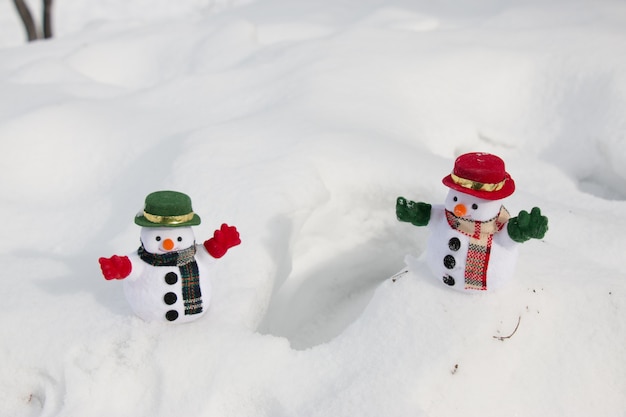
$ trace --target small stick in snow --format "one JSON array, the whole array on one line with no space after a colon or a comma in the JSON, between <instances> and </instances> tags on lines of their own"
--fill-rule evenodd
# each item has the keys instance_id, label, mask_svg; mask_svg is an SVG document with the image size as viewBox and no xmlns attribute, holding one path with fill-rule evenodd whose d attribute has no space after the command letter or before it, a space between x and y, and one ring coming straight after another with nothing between
<instances>
[{"instance_id":1,"label":"small stick in snow","mask_svg":"<svg viewBox=\"0 0 626 417\"><path fill-rule=\"evenodd\" d=\"M521 316L518 316L518 321L516 326L511 334L507 336L492 336L492 337L501 341L503 341L512 337L516 332L518 330L521 319Z\"/></svg>"},{"instance_id":2,"label":"small stick in snow","mask_svg":"<svg viewBox=\"0 0 626 417\"><path fill-rule=\"evenodd\" d=\"M396 281L407 273L408 273L408 270L405 270L398 273L391 277L392 282L396 282Z\"/></svg>"}]
</instances>

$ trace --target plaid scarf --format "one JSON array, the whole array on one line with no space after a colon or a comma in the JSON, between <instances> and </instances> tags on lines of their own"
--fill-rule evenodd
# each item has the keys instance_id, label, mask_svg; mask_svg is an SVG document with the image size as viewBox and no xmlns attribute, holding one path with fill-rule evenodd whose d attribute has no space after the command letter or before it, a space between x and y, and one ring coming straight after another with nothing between
<instances>
[{"instance_id":1,"label":"plaid scarf","mask_svg":"<svg viewBox=\"0 0 626 417\"><path fill-rule=\"evenodd\" d=\"M153 266L178 266L182 280L182 294L184 302L184 315L191 315L203 312L201 291L199 280L199 273L198 266L194 258L196 251L196 247L194 243L190 248L179 251L170 252L163 254L155 254L147 252L142 244L139 248L137 253L142 260Z\"/></svg>"},{"instance_id":2,"label":"plaid scarf","mask_svg":"<svg viewBox=\"0 0 626 417\"><path fill-rule=\"evenodd\" d=\"M493 237L494 234L502 229L507 222L510 216L507 210L502 206L498 215L491 219L486 221L475 221L455 216L452 212L446 210L446 217L450 227L470 237L465 272L465 289L486 290L487 286L486 278Z\"/></svg>"}]
</instances>

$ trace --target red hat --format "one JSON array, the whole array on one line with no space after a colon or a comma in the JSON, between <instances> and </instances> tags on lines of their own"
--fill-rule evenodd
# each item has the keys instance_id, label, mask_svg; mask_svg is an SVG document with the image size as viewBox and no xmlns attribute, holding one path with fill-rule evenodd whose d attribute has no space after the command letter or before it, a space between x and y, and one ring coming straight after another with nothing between
<instances>
[{"instance_id":1,"label":"red hat","mask_svg":"<svg viewBox=\"0 0 626 417\"><path fill-rule=\"evenodd\" d=\"M505 170L505 165L501 158L491 154L485 153L468 153L458 157L455 162L453 172L442 180L443 184L452 189L484 199L489 200L497 200L505 198L511 195L515 189L515 184L513 180Z\"/></svg>"}]
</instances>

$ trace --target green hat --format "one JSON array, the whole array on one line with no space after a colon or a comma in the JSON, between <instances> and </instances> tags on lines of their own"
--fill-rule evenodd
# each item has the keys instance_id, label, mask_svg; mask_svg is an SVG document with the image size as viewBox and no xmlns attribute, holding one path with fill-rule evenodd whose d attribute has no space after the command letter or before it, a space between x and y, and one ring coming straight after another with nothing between
<instances>
[{"instance_id":1,"label":"green hat","mask_svg":"<svg viewBox=\"0 0 626 417\"><path fill-rule=\"evenodd\" d=\"M140 226L147 227L173 227L192 226L200 224L201 220L199 216L193 212L190 197L183 193L172 191L158 191L150 194L146 197L144 210L135 217L135 223Z\"/></svg>"}]
</instances>

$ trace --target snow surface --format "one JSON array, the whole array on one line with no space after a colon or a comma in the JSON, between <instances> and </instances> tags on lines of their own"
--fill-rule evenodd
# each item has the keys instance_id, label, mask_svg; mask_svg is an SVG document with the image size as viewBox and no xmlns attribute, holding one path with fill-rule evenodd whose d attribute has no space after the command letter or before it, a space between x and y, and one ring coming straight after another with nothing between
<instances>
[{"instance_id":1,"label":"snow surface","mask_svg":"<svg viewBox=\"0 0 626 417\"><path fill-rule=\"evenodd\" d=\"M372 0L260 1L158 0L59 0L55 5L55 40L27 44L10 0L0 1L0 217L4 220L0 250L4 291L0 311L0 416L378 416L626 416L626 276L623 265L626 243L626 3L619 1ZM513 214L538 205L551 221L546 239L522 245L514 284L495 294L465 295L438 286L425 269L390 280L404 265L404 256L422 254L429 232L395 220L396 196L440 204L447 192L440 179L451 171L455 156L466 151L490 151L502 157L519 188L506 205ZM237 225L244 242L216 263L211 310L201 320L180 326L146 323L131 314L119 282L104 281L96 258L132 252L138 245L139 230L132 220L149 191L173 189L188 193L204 223L195 228L197 239L207 239L222 222Z\"/></svg>"}]
</instances>

